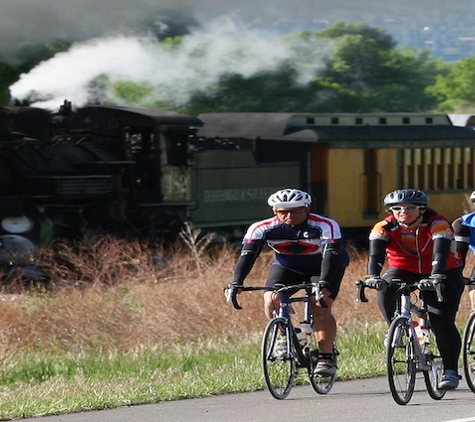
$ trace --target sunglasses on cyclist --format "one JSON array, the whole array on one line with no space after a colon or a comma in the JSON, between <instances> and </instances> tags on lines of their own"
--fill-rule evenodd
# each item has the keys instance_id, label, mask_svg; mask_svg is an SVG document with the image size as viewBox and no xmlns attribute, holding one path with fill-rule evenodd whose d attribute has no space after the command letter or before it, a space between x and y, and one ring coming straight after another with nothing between
<instances>
[{"instance_id":1,"label":"sunglasses on cyclist","mask_svg":"<svg viewBox=\"0 0 475 422\"><path fill-rule=\"evenodd\" d=\"M291 214L293 215L302 213L307 208L296 208L298 209L280 210L276 210L276 213L280 215L284 215Z\"/></svg>"},{"instance_id":2,"label":"sunglasses on cyclist","mask_svg":"<svg viewBox=\"0 0 475 422\"><path fill-rule=\"evenodd\" d=\"M408 206L391 206L389 209L392 211L400 211L404 210L409 211L414 211L418 209L422 209L426 207L423 206L412 205Z\"/></svg>"}]
</instances>

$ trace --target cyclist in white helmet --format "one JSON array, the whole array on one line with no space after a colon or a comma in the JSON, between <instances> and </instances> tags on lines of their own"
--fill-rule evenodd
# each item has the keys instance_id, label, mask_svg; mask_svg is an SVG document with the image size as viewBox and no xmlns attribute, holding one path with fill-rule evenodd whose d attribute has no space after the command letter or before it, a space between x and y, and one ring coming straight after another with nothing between
<instances>
[{"instance_id":1,"label":"cyclist in white helmet","mask_svg":"<svg viewBox=\"0 0 475 422\"><path fill-rule=\"evenodd\" d=\"M460 253L465 266L467 254L470 249L475 256L475 212L473 211L461 216L454 220L452 225L455 235L457 249ZM475 312L475 267L473 267L470 272L468 283L469 295L471 303L471 310ZM473 205L475 206L475 191L473 191L469 198Z\"/></svg>"},{"instance_id":2,"label":"cyclist in white helmet","mask_svg":"<svg viewBox=\"0 0 475 422\"><path fill-rule=\"evenodd\" d=\"M274 213L273 217L256 222L250 226L244 237L241 254L234 271L233 285L242 285L253 266L262 249L266 245L276 253L265 285L270 286L277 284L289 285L302 283L302 274L309 276L317 276L322 288L322 295L328 307L323 309L317 301L311 305L314 318L314 332L319 345L320 355L315 372L325 376L333 375L336 369L331 360L336 333L336 322L332 312L332 305L338 293L341 281L349 261L348 255L342 245L342 238L340 228L337 222L329 218L310 212L311 197L308 193L295 189L283 189L269 196L268 203ZM269 291L264 294L264 308L267 318L273 318L273 312L279 308L280 302L279 294ZM285 342L282 347L286 347Z\"/></svg>"}]
</instances>

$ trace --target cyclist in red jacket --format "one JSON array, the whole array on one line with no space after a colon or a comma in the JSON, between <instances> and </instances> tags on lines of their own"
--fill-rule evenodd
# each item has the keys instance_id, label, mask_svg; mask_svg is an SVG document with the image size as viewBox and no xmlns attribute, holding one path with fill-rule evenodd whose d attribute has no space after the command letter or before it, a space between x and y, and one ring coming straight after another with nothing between
<instances>
[{"instance_id":1,"label":"cyclist in red jacket","mask_svg":"<svg viewBox=\"0 0 475 422\"><path fill-rule=\"evenodd\" d=\"M244 238L241 254L234 271L233 284L238 286L243 284L245 278L251 270L263 247L267 245L276 253L266 285L271 286L278 284L290 285L302 283L302 274L316 277L322 287L322 295L328 307L323 309L317 302L312 303L312 313L314 317L314 332L319 345L320 357L314 372L328 377L337 371L331 360L336 333L336 323L332 311L332 305L338 293L343 275L348 262L348 255L342 245L342 238L339 225L332 219L310 212L311 197L308 193L295 189L285 189L275 193L269 197L268 202L274 213L273 217L256 222L250 226ZM264 295L265 313L269 319L280 306L280 294L268 290ZM286 348L284 340L281 347Z\"/></svg>"},{"instance_id":2,"label":"cyclist in red jacket","mask_svg":"<svg viewBox=\"0 0 475 422\"><path fill-rule=\"evenodd\" d=\"M453 389L459 385L458 368L458 361L461 349L461 339L455 323L456 316L464 286L462 271L463 262L460 255L456 250L454 236L450 223L442 216L428 206L428 198L423 191L411 189L403 189L389 193L383 201L391 215L375 224L369 235L369 249L368 272L370 278L365 282L378 290L378 304L383 316L388 324L393 316L396 304L396 288L387 285L391 279L397 278L416 283L423 279L430 279L443 284L443 302L438 302L435 291L425 291L432 325L444 364L444 374L438 388ZM388 270L380 277L386 257L388 262Z\"/></svg>"}]
</instances>

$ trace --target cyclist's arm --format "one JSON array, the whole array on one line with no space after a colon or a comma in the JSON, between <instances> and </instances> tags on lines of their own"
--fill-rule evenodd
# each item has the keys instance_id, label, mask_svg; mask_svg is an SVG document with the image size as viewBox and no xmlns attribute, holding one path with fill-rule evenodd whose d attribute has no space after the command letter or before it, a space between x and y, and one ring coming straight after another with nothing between
<instances>
[{"instance_id":1,"label":"cyclist's arm","mask_svg":"<svg viewBox=\"0 0 475 422\"><path fill-rule=\"evenodd\" d=\"M462 259L465 267L466 258L469 248L470 243L471 231L470 227L466 226L462 224L462 218L458 217L452 224L452 227L454 232L456 244L456 248L460 255Z\"/></svg>"},{"instance_id":2,"label":"cyclist's arm","mask_svg":"<svg viewBox=\"0 0 475 422\"><path fill-rule=\"evenodd\" d=\"M328 290L333 294L333 289L332 282L336 279L336 275L340 264L340 256L342 248L342 244L340 240L335 241L337 242L332 243L328 243L324 245L322 253L322 258L320 280L327 282L322 286Z\"/></svg>"},{"instance_id":3,"label":"cyclist's arm","mask_svg":"<svg viewBox=\"0 0 475 422\"><path fill-rule=\"evenodd\" d=\"M380 276L385 261L387 241L382 239L369 239L369 252L367 268L367 274L376 276Z\"/></svg>"},{"instance_id":4,"label":"cyclist's arm","mask_svg":"<svg viewBox=\"0 0 475 422\"><path fill-rule=\"evenodd\" d=\"M243 284L244 280L251 270L254 264L262 249L262 244L258 243L245 243L242 248L240 256L234 270L233 282L240 284Z\"/></svg>"},{"instance_id":5,"label":"cyclist's arm","mask_svg":"<svg viewBox=\"0 0 475 422\"><path fill-rule=\"evenodd\" d=\"M451 244L451 240L447 238L443 237L439 237L434 239L433 243L432 264L432 269L431 274L445 274L448 257L450 252Z\"/></svg>"}]
</instances>

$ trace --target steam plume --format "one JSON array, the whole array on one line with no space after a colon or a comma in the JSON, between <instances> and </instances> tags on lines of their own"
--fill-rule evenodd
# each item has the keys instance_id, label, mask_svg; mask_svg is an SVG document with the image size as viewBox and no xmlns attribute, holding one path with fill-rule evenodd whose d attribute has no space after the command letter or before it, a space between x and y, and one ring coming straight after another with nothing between
<instances>
[{"instance_id":1,"label":"steam plume","mask_svg":"<svg viewBox=\"0 0 475 422\"><path fill-rule=\"evenodd\" d=\"M178 46L156 42L152 38L133 36L118 36L98 38L74 45L69 51L60 53L51 59L40 64L10 87L12 97L19 99L37 99L33 105L54 110L66 99L80 107L91 100L91 83L102 76L108 82L100 100L120 105L130 105L147 106L153 103L164 103L174 107L186 103L192 93L198 90L211 89L223 74L233 73L248 77L262 71L272 71L289 60L298 70L298 82L305 83L314 78L322 65L322 59L329 53L330 45L312 37L297 40L258 30L246 30L230 18L220 18L209 24L206 29L187 35ZM116 94L114 87L119 82L131 82L150 88L149 93L136 104L125 104Z\"/></svg>"}]
</instances>

